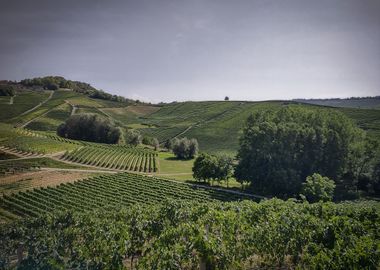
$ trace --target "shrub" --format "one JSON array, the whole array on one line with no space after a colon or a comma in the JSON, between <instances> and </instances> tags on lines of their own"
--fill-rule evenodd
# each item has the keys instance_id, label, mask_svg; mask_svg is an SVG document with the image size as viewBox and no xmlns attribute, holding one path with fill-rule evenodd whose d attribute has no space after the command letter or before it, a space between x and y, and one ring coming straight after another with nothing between
<instances>
[{"instance_id":1,"label":"shrub","mask_svg":"<svg viewBox=\"0 0 380 270\"><path fill-rule=\"evenodd\" d=\"M120 129L112 125L112 124L109 120L101 118L101 117L95 114L77 114L69 117L66 122L60 125L57 130L57 134L62 137L72 139L88 141L104 143L117 143L119 140L121 134Z\"/></svg>"},{"instance_id":2,"label":"shrub","mask_svg":"<svg viewBox=\"0 0 380 270\"><path fill-rule=\"evenodd\" d=\"M190 140L185 137L186 138L178 139L174 139L172 149L177 158L182 159L189 159L194 158L196 154L197 155L199 147L196 139L190 139Z\"/></svg>"},{"instance_id":3,"label":"shrub","mask_svg":"<svg viewBox=\"0 0 380 270\"><path fill-rule=\"evenodd\" d=\"M313 175L306 178L306 182L302 184L301 196L306 198L309 202L327 201L331 201L333 197L335 186L335 182L327 177L320 176L322 175L315 173Z\"/></svg>"},{"instance_id":4,"label":"shrub","mask_svg":"<svg viewBox=\"0 0 380 270\"><path fill-rule=\"evenodd\" d=\"M15 90L13 86L9 85L0 85L0 96L14 96L15 94Z\"/></svg>"},{"instance_id":5,"label":"shrub","mask_svg":"<svg viewBox=\"0 0 380 270\"><path fill-rule=\"evenodd\" d=\"M125 139L126 143L131 144L135 146L136 146L142 143L142 137L139 131L132 129L129 130L128 129L125 135Z\"/></svg>"}]
</instances>

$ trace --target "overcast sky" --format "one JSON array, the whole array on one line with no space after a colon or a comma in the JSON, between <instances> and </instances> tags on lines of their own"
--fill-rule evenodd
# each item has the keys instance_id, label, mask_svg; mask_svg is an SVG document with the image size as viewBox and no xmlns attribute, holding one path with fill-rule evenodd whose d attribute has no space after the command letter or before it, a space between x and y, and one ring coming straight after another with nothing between
<instances>
[{"instance_id":1,"label":"overcast sky","mask_svg":"<svg viewBox=\"0 0 380 270\"><path fill-rule=\"evenodd\" d=\"M227 0L150 0L123 1L73 0L0 0L0 79L17 80L39 76L60 75L69 79L84 81L111 93L155 102L179 100L221 100L226 95L235 100L250 100L339 97L380 95L380 0Z\"/></svg>"}]
</instances>

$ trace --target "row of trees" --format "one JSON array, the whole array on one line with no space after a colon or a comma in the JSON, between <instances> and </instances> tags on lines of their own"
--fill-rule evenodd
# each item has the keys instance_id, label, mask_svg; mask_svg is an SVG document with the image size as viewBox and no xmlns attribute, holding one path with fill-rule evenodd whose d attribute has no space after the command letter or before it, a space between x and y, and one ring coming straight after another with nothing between
<instances>
[{"instance_id":1,"label":"row of trees","mask_svg":"<svg viewBox=\"0 0 380 270\"><path fill-rule=\"evenodd\" d=\"M57 135L65 138L95 142L113 144L118 143L121 135L120 129L116 127L107 119L102 118L96 114L76 114L69 117L66 122L60 125L57 130Z\"/></svg>"}]
</instances>

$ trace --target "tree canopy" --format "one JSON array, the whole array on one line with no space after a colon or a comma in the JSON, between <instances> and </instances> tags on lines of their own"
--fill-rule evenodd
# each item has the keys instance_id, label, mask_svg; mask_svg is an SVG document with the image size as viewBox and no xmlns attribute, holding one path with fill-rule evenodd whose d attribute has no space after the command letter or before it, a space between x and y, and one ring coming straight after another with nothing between
<instances>
[{"instance_id":1,"label":"tree canopy","mask_svg":"<svg viewBox=\"0 0 380 270\"><path fill-rule=\"evenodd\" d=\"M239 163L236 168L235 175L239 181L249 181L257 193L282 197L292 197L298 194L306 177L315 173L319 173L332 179L354 183L350 178L354 177L350 171L350 167L357 167L357 162L352 157L352 153L359 143L363 143L365 136L364 132L359 129L344 115L335 111L327 110L307 109L293 106L283 108L276 111L272 110L262 111L252 114L248 119L241 138L238 154ZM366 154L362 151L358 151L357 155L362 156Z\"/></svg>"},{"instance_id":2,"label":"tree canopy","mask_svg":"<svg viewBox=\"0 0 380 270\"><path fill-rule=\"evenodd\" d=\"M76 114L69 117L66 122L60 125L57 130L57 133L59 136L71 139L81 140L94 142L105 143L113 144L118 142L121 134L120 129L112 125L110 121L99 116L95 114Z\"/></svg>"},{"instance_id":3,"label":"tree canopy","mask_svg":"<svg viewBox=\"0 0 380 270\"><path fill-rule=\"evenodd\" d=\"M197 155L199 148L198 141L195 139L187 139L186 137L181 139L175 138L172 143L172 150L178 159L189 159L193 158Z\"/></svg>"},{"instance_id":4,"label":"tree canopy","mask_svg":"<svg viewBox=\"0 0 380 270\"><path fill-rule=\"evenodd\" d=\"M215 180L219 182L222 181L226 181L228 185L228 180L232 177L233 167L233 161L231 157L220 155L221 156L210 155L206 153L202 153L198 155L194 162L194 165L192 169L193 173L193 177L197 180L204 181L211 181Z\"/></svg>"},{"instance_id":5,"label":"tree canopy","mask_svg":"<svg viewBox=\"0 0 380 270\"><path fill-rule=\"evenodd\" d=\"M335 182L327 177L324 177L319 174L316 173L311 176L306 177L306 183L305 181L302 185L301 196L303 196L310 202L326 201L330 201L334 198L333 197L335 186Z\"/></svg>"},{"instance_id":6,"label":"tree canopy","mask_svg":"<svg viewBox=\"0 0 380 270\"><path fill-rule=\"evenodd\" d=\"M10 85L7 85L3 84L5 85L0 84L0 96L13 96L15 95L15 91L14 87Z\"/></svg>"}]
</instances>

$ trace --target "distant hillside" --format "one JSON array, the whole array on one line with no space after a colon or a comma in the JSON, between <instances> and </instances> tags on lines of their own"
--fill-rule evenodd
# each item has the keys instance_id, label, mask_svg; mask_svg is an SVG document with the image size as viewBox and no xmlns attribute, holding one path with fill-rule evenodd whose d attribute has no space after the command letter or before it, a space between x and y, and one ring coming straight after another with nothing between
<instances>
[{"instance_id":1,"label":"distant hillside","mask_svg":"<svg viewBox=\"0 0 380 270\"><path fill-rule=\"evenodd\" d=\"M344 99L337 98L333 99L297 99L293 101L311 104L334 107L356 108L371 109L380 109L380 96L377 96L373 97L355 97Z\"/></svg>"},{"instance_id":2,"label":"distant hillside","mask_svg":"<svg viewBox=\"0 0 380 270\"><path fill-rule=\"evenodd\" d=\"M0 81L0 85L11 87L19 91L24 89L33 90L52 90L54 91L60 89L69 89L75 92L83 94L93 98L101 99L119 102L133 103L137 102L122 96L114 95L108 93L102 90L97 89L89 84L84 82L68 80L63 77L59 76L48 76L44 77L40 77L29 79L24 79L19 82L7 81ZM141 101L137 101L138 103Z\"/></svg>"},{"instance_id":3,"label":"distant hillside","mask_svg":"<svg viewBox=\"0 0 380 270\"><path fill-rule=\"evenodd\" d=\"M0 121L15 126L40 131L55 133L58 126L72 114L85 113L94 113L111 120L122 129L136 129L143 135L157 138L161 144L174 137L180 137L197 138L201 151L216 153L236 154L239 144L239 139L246 120L251 113L260 110L276 110L286 106L301 106L317 110L331 109L340 111L349 117L361 128L367 131L372 138L380 138L380 98L358 98L339 100L310 100L253 102L243 101L219 101L179 102L156 105L140 103L130 100L120 101L116 98L107 99L96 97L96 93L104 93L87 84L68 80L61 77L47 77L8 83L17 88L15 96L0 96ZM48 90L49 83L59 84L59 90ZM359 102L366 105L357 106ZM332 106L338 102L340 106Z\"/></svg>"}]
</instances>

